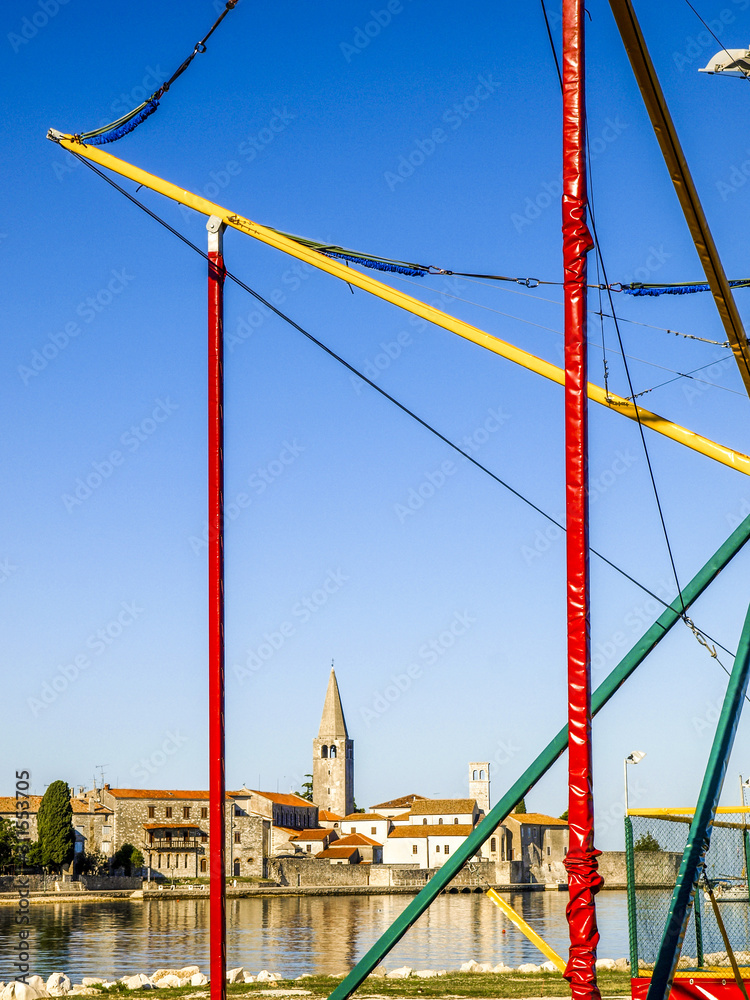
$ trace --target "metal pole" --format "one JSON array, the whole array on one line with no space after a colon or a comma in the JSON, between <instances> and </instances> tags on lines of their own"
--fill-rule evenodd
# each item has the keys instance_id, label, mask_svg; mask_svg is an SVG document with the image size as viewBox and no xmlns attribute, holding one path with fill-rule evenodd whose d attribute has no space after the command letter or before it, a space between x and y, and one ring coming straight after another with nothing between
<instances>
[{"instance_id":1,"label":"metal pole","mask_svg":"<svg viewBox=\"0 0 750 1000\"><path fill-rule=\"evenodd\" d=\"M720 716L673 893L667 920L647 996L647 1000L665 1000L670 992L686 929L700 868L710 840L710 834L737 728L750 673L750 609L745 620L738 650L729 680Z\"/></svg>"},{"instance_id":2,"label":"metal pole","mask_svg":"<svg viewBox=\"0 0 750 1000\"><path fill-rule=\"evenodd\" d=\"M208 496L209 672L209 719L210 909L210 1000L226 1000L226 985L225 757L224 613L223 504L223 286L226 273L223 258L223 240L224 222L213 216L208 221Z\"/></svg>"},{"instance_id":3,"label":"metal pole","mask_svg":"<svg viewBox=\"0 0 750 1000\"><path fill-rule=\"evenodd\" d=\"M599 936L596 921L595 896L602 884L594 843L593 775L591 741L591 702L588 517L588 455L586 365L587 254L593 243L586 224L587 202L585 136L585 76L583 0L564 0L562 10L563 56L563 184L562 207L565 332L565 412L567 557L569 849L564 862L569 881L569 900L566 912L569 925L570 955L564 976L570 983L573 1000L598 1000L599 992L596 982L596 952Z\"/></svg>"},{"instance_id":4,"label":"metal pole","mask_svg":"<svg viewBox=\"0 0 750 1000\"><path fill-rule=\"evenodd\" d=\"M372 970L378 966L397 943L471 858L492 835L517 804L551 768L567 747L568 731L567 725L559 732L514 783L488 814L360 960L354 968L331 993L329 1000L345 1000L357 989ZM592 700L592 715L598 713L609 701L688 609L750 539L750 516L749 514L594 692Z\"/></svg>"},{"instance_id":5,"label":"metal pole","mask_svg":"<svg viewBox=\"0 0 750 1000\"><path fill-rule=\"evenodd\" d=\"M627 756L624 760L624 799L625 815L627 818L628 810L628 782L627 765L628 761Z\"/></svg>"}]
</instances>

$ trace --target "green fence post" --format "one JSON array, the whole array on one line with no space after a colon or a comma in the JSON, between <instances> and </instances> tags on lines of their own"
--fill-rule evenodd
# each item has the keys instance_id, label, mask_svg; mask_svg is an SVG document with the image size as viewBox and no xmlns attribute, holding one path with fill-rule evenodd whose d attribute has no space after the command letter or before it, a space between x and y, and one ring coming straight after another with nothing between
<instances>
[{"instance_id":1,"label":"green fence post","mask_svg":"<svg viewBox=\"0 0 750 1000\"><path fill-rule=\"evenodd\" d=\"M695 923L697 962L697 969L703 968L704 960L702 926L702 915L701 892L699 886L695 892L694 903Z\"/></svg>"},{"instance_id":2,"label":"green fence post","mask_svg":"<svg viewBox=\"0 0 750 1000\"><path fill-rule=\"evenodd\" d=\"M636 894L634 856L632 820L627 814L624 821L625 825L625 850L629 938L631 977L638 976L639 965L638 952Z\"/></svg>"},{"instance_id":3,"label":"green fence post","mask_svg":"<svg viewBox=\"0 0 750 1000\"><path fill-rule=\"evenodd\" d=\"M435 874L330 995L329 1000L346 1000L376 967L493 833L517 804L552 766L567 748L568 731L566 725L523 773L444 865ZM592 714L596 714L606 704L692 604L750 539L750 515L748 515L662 614L605 679L592 695Z\"/></svg>"},{"instance_id":4,"label":"green fence post","mask_svg":"<svg viewBox=\"0 0 750 1000\"><path fill-rule=\"evenodd\" d=\"M738 724L750 673L750 609L745 620L736 657L729 680L720 716L673 893L667 920L648 991L647 1000L664 1000L670 992L686 929L700 866L708 848L711 830Z\"/></svg>"}]
</instances>

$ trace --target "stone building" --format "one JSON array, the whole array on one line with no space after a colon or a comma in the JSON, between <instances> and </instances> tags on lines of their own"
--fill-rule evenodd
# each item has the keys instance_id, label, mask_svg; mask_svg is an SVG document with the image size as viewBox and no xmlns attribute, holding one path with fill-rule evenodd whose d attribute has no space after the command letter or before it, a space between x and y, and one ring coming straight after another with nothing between
<instances>
[{"instance_id":1,"label":"stone building","mask_svg":"<svg viewBox=\"0 0 750 1000\"><path fill-rule=\"evenodd\" d=\"M177 790L113 789L107 784L98 792L104 805L112 812L112 843L114 850L129 842L143 852L147 878L207 876L210 839L209 796L207 791ZM271 836L269 820L260 815L249 815L242 807L236 808L235 800L242 801L242 793L228 791L226 817L226 871L228 876L265 876Z\"/></svg>"},{"instance_id":2,"label":"stone building","mask_svg":"<svg viewBox=\"0 0 750 1000\"><path fill-rule=\"evenodd\" d=\"M318 807L313 803L293 793L272 793L244 788L240 791L233 794L235 817L261 817L270 824L271 844L267 854L275 854L289 849L290 841L301 831L318 828Z\"/></svg>"},{"instance_id":3,"label":"stone building","mask_svg":"<svg viewBox=\"0 0 750 1000\"><path fill-rule=\"evenodd\" d=\"M77 796L71 796L72 820L75 833L75 854L100 852L109 858L114 853L112 835L112 811L92 796L86 796L81 786ZM38 840L37 816L42 797L37 795L28 795L25 800L29 802L29 826L23 838L29 841ZM15 797L0 797L0 817L10 820L15 825L17 817Z\"/></svg>"},{"instance_id":4,"label":"stone building","mask_svg":"<svg viewBox=\"0 0 750 1000\"><path fill-rule=\"evenodd\" d=\"M538 813L511 813L504 821L498 832L500 838L498 846L500 851L505 853L506 857L489 858L492 860L506 860L521 861L523 866L523 881L554 882L568 882L563 862L568 850L569 834L568 823L564 820Z\"/></svg>"},{"instance_id":5,"label":"stone building","mask_svg":"<svg viewBox=\"0 0 750 1000\"><path fill-rule=\"evenodd\" d=\"M349 738L335 673L332 666L330 674L318 736L313 741L313 801L323 809L345 817L354 811L354 742Z\"/></svg>"},{"instance_id":6,"label":"stone building","mask_svg":"<svg viewBox=\"0 0 750 1000\"><path fill-rule=\"evenodd\" d=\"M490 809L490 766L489 762L470 762L468 766L469 770L469 797L475 799L480 812L485 815L489 813Z\"/></svg>"}]
</instances>

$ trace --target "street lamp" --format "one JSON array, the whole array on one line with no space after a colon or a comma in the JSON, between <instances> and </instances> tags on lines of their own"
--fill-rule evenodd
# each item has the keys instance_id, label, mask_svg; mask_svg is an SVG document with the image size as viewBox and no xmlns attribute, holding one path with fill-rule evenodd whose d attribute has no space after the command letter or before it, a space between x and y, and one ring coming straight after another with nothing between
<instances>
[{"instance_id":1,"label":"street lamp","mask_svg":"<svg viewBox=\"0 0 750 1000\"><path fill-rule=\"evenodd\" d=\"M746 787L750 787L750 777L744 781L741 774L739 776L740 785L741 801L741 807L744 812L745 806L745 795L744 790Z\"/></svg>"},{"instance_id":2,"label":"street lamp","mask_svg":"<svg viewBox=\"0 0 750 1000\"><path fill-rule=\"evenodd\" d=\"M700 68L699 72L714 74L721 74L738 77L750 77L750 49L722 49L710 60L705 68Z\"/></svg>"},{"instance_id":3,"label":"street lamp","mask_svg":"<svg viewBox=\"0 0 750 1000\"><path fill-rule=\"evenodd\" d=\"M624 782L625 804L625 811L626 817L628 812L628 776L627 767L628 763L637 764L646 756L646 752L636 751L632 751L624 760Z\"/></svg>"}]
</instances>

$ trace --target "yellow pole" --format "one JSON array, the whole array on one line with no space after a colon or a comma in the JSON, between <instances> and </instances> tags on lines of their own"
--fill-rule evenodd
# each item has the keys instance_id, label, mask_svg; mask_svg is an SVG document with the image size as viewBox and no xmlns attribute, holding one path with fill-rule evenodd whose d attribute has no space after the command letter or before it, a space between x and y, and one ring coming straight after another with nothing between
<instances>
[{"instance_id":1,"label":"yellow pole","mask_svg":"<svg viewBox=\"0 0 750 1000\"><path fill-rule=\"evenodd\" d=\"M511 921L548 959L554 963L561 973L565 972L566 961L552 949L530 926L494 889L490 888L487 893L489 897Z\"/></svg>"},{"instance_id":2,"label":"yellow pole","mask_svg":"<svg viewBox=\"0 0 750 1000\"><path fill-rule=\"evenodd\" d=\"M208 200L117 158L96 147L74 141L72 137L50 129L48 137L70 151L209 217L217 216L227 225L397 306L562 386L565 381L565 371L554 365L360 272L250 220L244 218ZM750 476L750 457L710 440L641 407L637 409L632 402L614 394L593 383L587 383L588 398L633 420L639 420L644 426L728 467Z\"/></svg>"}]
</instances>

